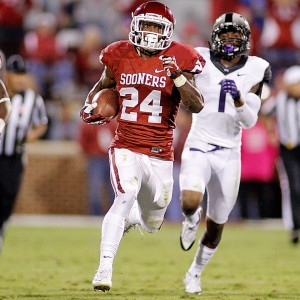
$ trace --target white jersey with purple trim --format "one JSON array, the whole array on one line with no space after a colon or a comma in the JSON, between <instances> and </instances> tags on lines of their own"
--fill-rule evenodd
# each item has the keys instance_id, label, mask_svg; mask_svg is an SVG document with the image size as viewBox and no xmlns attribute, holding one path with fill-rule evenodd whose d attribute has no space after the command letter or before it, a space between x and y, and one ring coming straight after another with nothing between
<instances>
[{"instance_id":1,"label":"white jersey with purple trim","mask_svg":"<svg viewBox=\"0 0 300 300\"><path fill-rule=\"evenodd\" d=\"M186 142L186 146L210 151L210 149L202 149L210 146L206 144L212 144L227 148L239 147L241 143L242 124L237 117L237 111L232 98L230 94L224 93L221 88L221 80L228 79L234 80L240 93L242 98L245 99L245 97L252 87L266 80L266 71L269 67L269 63L261 58L254 56L243 56L239 64L228 69L220 64L217 59L211 57L209 48L199 47L195 49L206 59L206 64L201 74L195 76L195 81L197 86L204 96L204 108L199 114L193 114L193 119L191 128ZM261 103L255 103L254 107L259 108ZM246 102L245 104L252 108L252 104ZM257 114L259 111L253 111Z\"/></svg>"}]
</instances>

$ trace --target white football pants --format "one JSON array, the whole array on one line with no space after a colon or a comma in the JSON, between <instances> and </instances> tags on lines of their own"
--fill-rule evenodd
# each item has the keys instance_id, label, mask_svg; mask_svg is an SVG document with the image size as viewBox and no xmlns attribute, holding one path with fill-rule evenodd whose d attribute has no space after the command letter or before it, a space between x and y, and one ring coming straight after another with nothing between
<instances>
[{"instance_id":1,"label":"white football pants","mask_svg":"<svg viewBox=\"0 0 300 300\"><path fill-rule=\"evenodd\" d=\"M207 189L207 216L218 224L223 224L227 222L230 213L235 205L238 193L241 171L240 148L226 149L222 149L209 152L193 151L192 152L188 146L183 149L180 176L180 190L189 190L204 193Z\"/></svg>"}]
</instances>

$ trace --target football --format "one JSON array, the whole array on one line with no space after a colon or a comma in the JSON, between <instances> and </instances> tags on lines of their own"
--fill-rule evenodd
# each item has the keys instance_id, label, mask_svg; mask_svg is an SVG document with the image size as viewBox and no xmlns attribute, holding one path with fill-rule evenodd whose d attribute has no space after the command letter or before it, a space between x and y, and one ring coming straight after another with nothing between
<instances>
[{"instance_id":1,"label":"football","mask_svg":"<svg viewBox=\"0 0 300 300\"><path fill-rule=\"evenodd\" d=\"M98 92L94 97L93 102L97 102L97 107L93 110L93 114L96 115L96 114L100 114L104 117L114 117L118 114L119 108L119 94L116 90L107 88Z\"/></svg>"}]
</instances>

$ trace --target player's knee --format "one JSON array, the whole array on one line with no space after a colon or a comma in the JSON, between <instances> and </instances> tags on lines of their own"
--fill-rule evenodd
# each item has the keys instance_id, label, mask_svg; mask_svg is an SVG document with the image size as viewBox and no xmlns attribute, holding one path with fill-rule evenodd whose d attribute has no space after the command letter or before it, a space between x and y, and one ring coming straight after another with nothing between
<instances>
[{"instance_id":1,"label":"player's knee","mask_svg":"<svg viewBox=\"0 0 300 300\"><path fill-rule=\"evenodd\" d=\"M193 191L183 190L181 193L181 204L182 210L185 215L190 215L194 213L197 209L199 206L201 202L203 197L202 193Z\"/></svg>"},{"instance_id":2,"label":"player's knee","mask_svg":"<svg viewBox=\"0 0 300 300\"><path fill-rule=\"evenodd\" d=\"M139 186L135 179L133 178L129 180L123 180L121 183L121 185L123 190L123 194L128 194L137 195L139 191Z\"/></svg>"},{"instance_id":3,"label":"player's knee","mask_svg":"<svg viewBox=\"0 0 300 300\"><path fill-rule=\"evenodd\" d=\"M128 193L123 193L125 194L120 194L116 197L112 206L110 209L110 212L121 215L125 217L128 216L128 215L133 204L136 198L134 194Z\"/></svg>"}]
</instances>

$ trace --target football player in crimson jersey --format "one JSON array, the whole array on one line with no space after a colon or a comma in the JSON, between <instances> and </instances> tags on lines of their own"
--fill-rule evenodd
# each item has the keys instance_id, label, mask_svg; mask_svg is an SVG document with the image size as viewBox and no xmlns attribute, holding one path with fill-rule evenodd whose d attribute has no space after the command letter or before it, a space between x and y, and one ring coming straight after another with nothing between
<instances>
[{"instance_id":1,"label":"football player in crimson jersey","mask_svg":"<svg viewBox=\"0 0 300 300\"><path fill-rule=\"evenodd\" d=\"M200 239L195 257L184 279L185 291L189 293L201 293L200 277L203 269L214 254L221 239L223 228L236 201L239 187L241 166L240 152L242 128L247 129L255 125L261 104L260 96L264 82L269 82L271 78L270 66L268 62L256 56L248 56L247 52L250 48L250 26L244 17L236 13L226 13L218 18L213 26L211 45L210 49L200 47L195 49L206 59L206 65L201 74L195 76L196 85L200 87L205 100L205 108L198 114L193 114L192 126L188 135L182 155L182 161L180 175L181 203L183 213L185 217L180 236L181 248L186 251L190 249L195 241L201 216L201 204L205 190L207 191L207 204L206 227L202 238Z\"/></svg>"},{"instance_id":2,"label":"football player in crimson jersey","mask_svg":"<svg viewBox=\"0 0 300 300\"><path fill-rule=\"evenodd\" d=\"M194 113L200 112L204 106L202 95L194 83L193 75L201 72L205 62L201 55L191 47L171 40L175 23L174 16L168 7L158 2L152 1L140 5L134 12L129 35L129 40L112 43L101 52L100 59L105 67L101 77L88 94L85 104L81 111L81 118L86 122L92 124L104 124L109 122L110 118L104 118L99 114L92 114L96 104L92 101L97 92L105 88L114 88L120 93L116 134L110 146L109 153L111 176L111 182L116 195L113 205L103 219L99 267L92 282L95 290L108 291L112 285L112 271L113 261L118 249L120 241L124 233L134 226L139 225L149 233L154 233L159 230L163 222L165 212L172 196L173 180L172 174L173 162L173 130L175 126L175 120L181 100L187 109Z\"/></svg>"}]
</instances>

